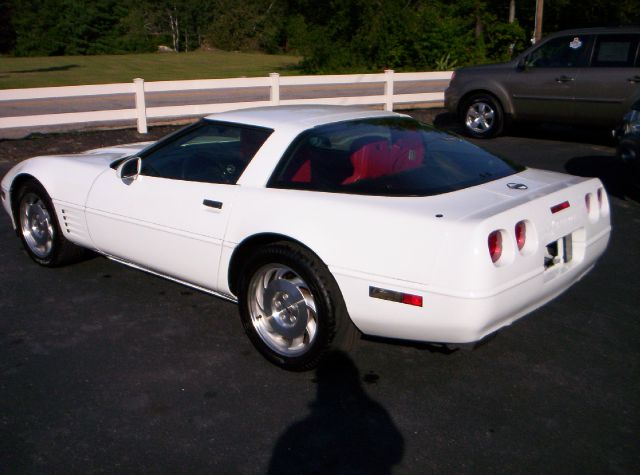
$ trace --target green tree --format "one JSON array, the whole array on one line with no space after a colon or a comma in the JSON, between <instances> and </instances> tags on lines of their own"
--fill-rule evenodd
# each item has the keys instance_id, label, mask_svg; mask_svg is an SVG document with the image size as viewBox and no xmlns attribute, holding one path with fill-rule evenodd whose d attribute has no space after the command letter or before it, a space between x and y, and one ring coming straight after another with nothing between
<instances>
[{"instance_id":1,"label":"green tree","mask_svg":"<svg viewBox=\"0 0 640 475\"><path fill-rule=\"evenodd\" d=\"M112 47L108 41L109 33L114 31L119 23L122 7L118 0L94 0L90 3L79 0L13 0L13 8L12 23L16 33L15 55L53 55L101 53L110 51Z\"/></svg>"},{"instance_id":2,"label":"green tree","mask_svg":"<svg viewBox=\"0 0 640 475\"><path fill-rule=\"evenodd\" d=\"M14 48L16 36L15 30L12 22L13 12L13 6L11 1L7 0L0 0L0 18L6 19L0 23L0 54L4 54L11 53Z\"/></svg>"}]
</instances>

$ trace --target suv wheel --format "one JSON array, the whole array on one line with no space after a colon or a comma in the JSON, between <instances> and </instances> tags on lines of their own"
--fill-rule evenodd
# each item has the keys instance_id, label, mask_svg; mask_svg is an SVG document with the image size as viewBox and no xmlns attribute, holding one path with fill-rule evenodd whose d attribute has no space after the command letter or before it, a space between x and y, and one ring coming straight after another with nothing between
<instances>
[{"instance_id":1,"label":"suv wheel","mask_svg":"<svg viewBox=\"0 0 640 475\"><path fill-rule=\"evenodd\" d=\"M462 124L466 133L472 137L479 138L489 138L497 135L502 131L504 124L504 116L502 108L498 100L489 94L481 93L470 96L462 108Z\"/></svg>"}]
</instances>

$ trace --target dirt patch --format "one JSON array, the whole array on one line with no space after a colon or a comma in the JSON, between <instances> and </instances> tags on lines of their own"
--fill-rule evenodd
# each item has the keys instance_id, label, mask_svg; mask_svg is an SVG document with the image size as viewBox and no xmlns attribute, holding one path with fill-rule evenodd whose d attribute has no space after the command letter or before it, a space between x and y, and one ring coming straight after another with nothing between
<instances>
[{"instance_id":1,"label":"dirt patch","mask_svg":"<svg viewBox=\"0 0 640 475\"><path fill-rule=\"evenodd\" d=\"M16 162L33 156L57 154L73 154L96 148L137 142L157 140L185 125L170 125L151 127L148 134L139 134L136 129L132 128L49 134L34 134L24 139L6 140L0 140L0 162Z\"/></svg>"}]
</instances>

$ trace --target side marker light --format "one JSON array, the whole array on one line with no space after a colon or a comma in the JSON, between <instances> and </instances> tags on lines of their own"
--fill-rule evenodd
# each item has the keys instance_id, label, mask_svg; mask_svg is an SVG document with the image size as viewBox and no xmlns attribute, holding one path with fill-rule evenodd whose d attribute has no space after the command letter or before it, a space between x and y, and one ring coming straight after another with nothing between
<instances>
[{"instance_id":1,"label":"side marker light","mask_svg":"<svg viewBox=\"0 0 640 475\"><path fill-rule=\"evenodd\" d=\"M422 296L404 293L371 286L369 288L369 297L376 298L419 307L423 307L423 298Z\"/></svg>"}]
</instances>

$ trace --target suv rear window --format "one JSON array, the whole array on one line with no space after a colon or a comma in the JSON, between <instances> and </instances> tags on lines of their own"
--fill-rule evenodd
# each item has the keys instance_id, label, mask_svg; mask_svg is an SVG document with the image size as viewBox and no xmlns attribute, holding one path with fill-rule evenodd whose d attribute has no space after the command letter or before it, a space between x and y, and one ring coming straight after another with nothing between
<instances>
[{"instance_id":1,"label":"suv rear window","mask_svg":"<svg viewBox=\"0 0 640 475\"><path fill-rule=\"evenodd\" d=\"M633 67L640 35L630 35L602 35L597 38L592 62L592 66L599 67Z\"/></svg>"},{"instance_id":2,"label":"suv rear window","mask_svg":"<svg viewBox=\"0 0 640 475\"><path fill-rule=\"evenodd\" d=\"M290 146L277 167L269 183L270 187L356 194L395 196L425 196L449 192L484 183L517 173L523 169L491 154L459 138L436 130L409 118L394 118L354 120L317 127L302 133Z\"/></svg>"}]
</instances>

